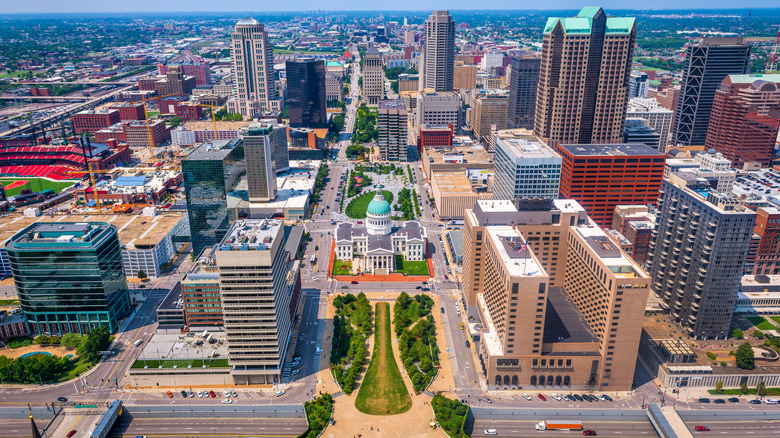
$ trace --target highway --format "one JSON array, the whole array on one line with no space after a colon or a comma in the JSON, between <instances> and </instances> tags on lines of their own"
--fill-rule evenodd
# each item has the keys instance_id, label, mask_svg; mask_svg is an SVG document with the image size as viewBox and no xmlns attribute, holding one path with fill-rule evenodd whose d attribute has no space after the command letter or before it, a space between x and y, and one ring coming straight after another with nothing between
<instances>
[{"instance_id":1,"label":"highway","mask_svg":"<svg viewBox=\"0 0 780 438\"><path fill-rule=\"evenodd\" d=\"M534 420L475 421L471 429L466 430L472 436L482 435L486 429L494 429L498 432L498 436L525 437L530 436L583 436L582 431L537 431L534 426L541 420ZM592 421L583 423L583 430L595 430L599 436L646 437L657 437L658 435L649 421L639 421L635 422L625 421Z\"/></svg>"},{"instance_id":2,"label":"highway","mask_svg":"<svg viewBox=\"0 0 780 438\"><path fill-rule=\"evenodd\" d=\"M131 418L123 415L113 428L110 437L134 437L138 436L157 437L190 437L194 436L203 437L236 437L241 436L264 437L295 437L306 431L307 427L305 419L297 418L229 418L208 416L208 418L184 418L175 416L164 418Z\"/></svg>"}]
</instances>

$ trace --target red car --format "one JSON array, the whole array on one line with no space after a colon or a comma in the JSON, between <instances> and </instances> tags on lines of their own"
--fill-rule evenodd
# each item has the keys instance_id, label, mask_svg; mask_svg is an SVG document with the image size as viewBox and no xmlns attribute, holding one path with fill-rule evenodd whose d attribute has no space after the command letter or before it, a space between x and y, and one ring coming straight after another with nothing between
<instances>
[{"instance_id":1,"label":"red car","mask_svg":"<svg viewBox=\"0 0 780 438\"><path fill-rule=\"evenodd\" d=\"M696 426L695 429L697 431L710 431L710 428L707 426L706 426L698 425L700 426Z\"/></svg>"},{"instance_id":2,"label":"red car","mask_svg":"<svg viewBox=\"0 0 780 438\"><path fill-rule=\"evenodd\" d=\"M542 394L538 394L538 396L542 401L546 401L546 397Z\"/></svg>"},{"instance_id":3,"label":"red car","mask_svg":"<svg viewBox=\"0 0 780 438\"><path fill-rule=\"evenodd\" d=\"M67 437L68 438L69 438L76 434L77 431L76 430L72 430L66 435Z\"/></svg>"},{"instance_id":4,"label":"red car","mask_svg":"<svg viewBox=\"0 0 780 438\"><path fill-rule=\"evenodd\" d=\"M209 394L211 398L215 398L216 396L217 395L213 392L215 391L209 391Z\"/></svg>"},{"instance_id":5,"label":"red car","mask_svg":"<svg viewBox=\"0 0 780 438\"><path fill-rule=\"evenodd\" d=\"M351 281L351 284L359 284L359 282L355 280Z\"/></svg>"},{"instance_id":6,"label":"red car","mask_svg":"<svg viewBox=\"0 0 780 438\"><path fill-rule=\"evenodd\" d=\"M593 430L584 430L583 433L584 436L597 436L597 433Z\"/></svg>"}]
</instances>

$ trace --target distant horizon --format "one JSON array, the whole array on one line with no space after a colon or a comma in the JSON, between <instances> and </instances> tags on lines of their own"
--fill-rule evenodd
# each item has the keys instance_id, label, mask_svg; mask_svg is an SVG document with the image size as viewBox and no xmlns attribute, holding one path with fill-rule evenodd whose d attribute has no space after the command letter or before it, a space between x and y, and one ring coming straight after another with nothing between
<instances>
[{"instance_id":1,"label":"distant horizon","mask_svg":"<svg viewBox=\"0 0 780 438\"><path fill-rule=\"evenodd\" d=\"M213 2L207 2L200 0L191 0L186 9L152 9L144 5L165 6L148 0L141 0L134 2L138 7L131 9L117 9L128 5L111 3L95 0L82 0L78 2L79 8L63 8L62 1L48 0L39 0L30 4L25 3L7 4L0 6L0 15L15 15L42 16L56 14L144 14L176 14L180 15L189 14L197 15L204 14L255 14L259 16L280 13L319 13L328 14L365 12L374 13L395 13L412 12L416 13L440 9L445 9L456 12L463 11L527 11L532 12L577 10L590 5L600 6L606 10L659 12L668 11L694 12L699 11L723 11L780 10L774 0L758 0L755 5L738 8L733 8L733 2L726 2L722 0L694 0L694 3L707 3L707 5L694 5L684 8L679 7L679 2L668 0L661 0L661 4L668 2L674 6L665 7L659 6L651 8L645 7L628 7L623 3L615 0L602 2L573 2L566 0L556 2L545 8L513 8L501 7L504 1L498 1L495 8L442 7L434 5L428 8L420 8L420 2L401 1L400 4L411 3L415 5L414 9L397 8L392 10L384 9L337 9L327 10L318 8L313 5L296 9L265 10L261 11L245 9L244 3L240 8L231 8L229 4L238 3L234 0L223 0L225 8L220 10L198 9L198 4L203 3L203 6L212 6ZM300 4L307 5L310 0L303 0ZM347 0L344 5L358 2ZM35 5L34 10L27 9L31 4ZM174 1L165 4L183 3Z\"/></svg>"}]
</instances>

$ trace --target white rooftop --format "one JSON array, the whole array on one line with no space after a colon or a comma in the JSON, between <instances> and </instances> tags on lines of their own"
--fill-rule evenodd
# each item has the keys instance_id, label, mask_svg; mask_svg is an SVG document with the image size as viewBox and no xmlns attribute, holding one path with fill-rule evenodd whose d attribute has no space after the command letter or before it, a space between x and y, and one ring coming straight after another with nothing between
<instances>
[{"instance_id":1,"label":"white rooftop","mask_svg":"<svg viewBox=\"0 0 780 438\"><path fill-rule=\"evenodd\" d=\"M493 243L498 250L501 259L510 275L517 276L546 276L545 272L531 250L526 244L526 239L516 230L510 226L491 226L486 228L488 236L492 239Z\"/></svg>"},{"instance_id":2,"label":"white rooftop","mask_svg":"<svg viewBox=\"0 0 780 438\"><path fill-rule=\"evenodd\" d=\"M508 200L477 200L483 212L491 212L495 213L502 212L516 212L517 210L512 201Z\"/></svg>"},{"instance_id":3,"label":"white rooftop","mask_svg":"<svg viewBox=\"0 0 780 438\"><path fill-rule=\"evenodd\" d=\"M270 250L274 240L280 233L280 230L283 224L281 220L269 219L246 219L242 220L237 220L232 226L217 248L218 251L254 250L259 251Z\"/></svg>"},{"instance_id":4,"label":"white rooftop","mask_svg":"<svg viewBox=\"0 0 780 438\"><path fill-rule=\"evenodd\" d=\"M560 211L566 213L576 213L583 212L586 210L575 200L557 199L552 201L556 208Z\"/></svg>"},{"instance_id":5,"label":"white rooftop","mask_svg":"<svg viewBox=\"0 0 780 438\"><path fill-rule=\"evenodd\" d=\"M562 158L555 151L542 141L528 138L499 138L496 139L497 143L501 143L515 158L531 159L540 158L548 159L553 158Z\"/></svg>"}]
</instances>

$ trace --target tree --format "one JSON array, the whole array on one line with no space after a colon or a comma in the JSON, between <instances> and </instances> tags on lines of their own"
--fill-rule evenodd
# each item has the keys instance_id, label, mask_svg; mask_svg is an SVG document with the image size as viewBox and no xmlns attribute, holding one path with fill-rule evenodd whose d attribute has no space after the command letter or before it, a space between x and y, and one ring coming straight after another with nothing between
<instances>
[{"instance_id":1,"label":"tree","mask_svg":"<svg viewBox=\"0 0 780 438\"><path fill-rule=\"evenodd\" d=\"M76 349L81 342L81 336L75 333L67 333L62 336L61 341L61 345L67 348Z\"/></svg>"},{"instance_id":2,"label":"tree","mask_svg":"<svg viewBox=\"0 0 780 438\"><path fill-rule=\"evenodd\" d=\"M715 389L716 391L721 392L723 388L723 383L722 381L718 381L717 383L716 381Z\"/></svg>"},{"instance_id":3,"label":"tree","mask_svg":"<svg viewBox=\"0 0 780 438\"><path fill-rule=\"evenodd\" d=\"M755 330L754 332L754 336L758 339L763 339L764 337L764 336L763 332L759 330Z\"/></svg>"},{"instance_id":4,"label":"tree","mask_svg":"<svg viewBox=\"0 0 780 438\"><path fill-rule=\"evenodd\" d=\"M745 342L738 348L735 355L737 367L743 369L751 369L755 368L755 362L754 353L752 347L749 342Z\"/></svg>"},{"instance_id":5,"label":"tree","mask_svg":"<svg viewBox=\"0 0 780 438\"><path fill-rule=\"evenodd\" d=\"M143 270L139 270L137 273L137 278L143 280L147 278L147 274Z\"/></svg>"},{"instance_id":6,"label":"tree","mask_svg":"<svg viewBox=\"0 0 780 438\"><path fill-rule=\"evenodd\" d=\"M742 339L744 335L741 329L736 328L732 330L731 335L733 338L738 339Z\"/></svg>"},{"instance_id":7,"label":"tree","mask_svg":"<svg viewBox=\"0 0 780 438\"><path fill-rule=\"evenodd\" d=\"M746 382L744 382L740 385L740 389L741 393L746 394L748 393L748 386Z\"/></svg>"},{"instance_id":8,"label":"tree","mask_svg":"<svg viewBox=\"0 0 780 438\"><path fill-rule=\"evenodd\" d=\"M95 362L98 357L98 352L103 351L108 348L110 341L110 335L107 327L103 326L97 326L84 337L83 338L77 350L77 354L89 362Z\"/></svg>"},{"instance_id":9,"label":"tree","mask_svg":"<svg viewBox=\"0 0 780 438\"><path fill-rule=\"evenodd\" d=\"M178 126L182 123L184 122L183 118L178 116L175 116L171 118L170 121L171 128L174 128Z\"/></svg>"},{"instance_id":10,"label":"tree","mask_svg":"<svg viewBox=\"0 0 780 438\"><path fill-rule=\"evenodd\" d=\"M767 395L767 392L765 383L762 380L757 386L757 394L762 397Z\"/></svg>"}]
</instances>

